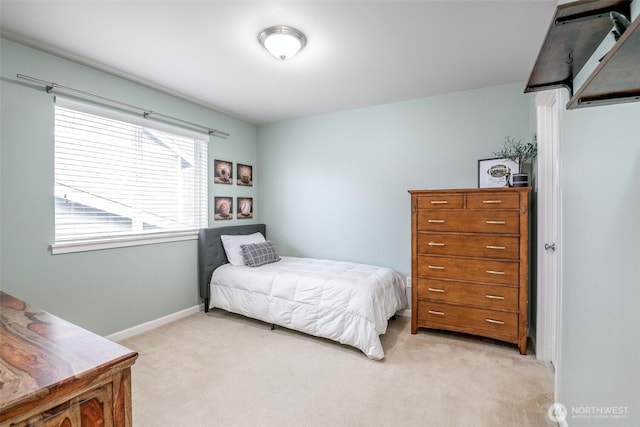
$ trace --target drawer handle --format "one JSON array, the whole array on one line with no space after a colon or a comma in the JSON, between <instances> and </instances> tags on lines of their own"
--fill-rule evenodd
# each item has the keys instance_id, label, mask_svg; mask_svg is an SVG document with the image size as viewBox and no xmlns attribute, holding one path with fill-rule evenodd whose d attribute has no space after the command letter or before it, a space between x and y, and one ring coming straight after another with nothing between
<instances>
[{"instance_id":1,"label":"drawer handle","mask_svg":"<svg viewBox=\"0 0 640 427\"><path fill-rule=\"evenodd\" d=\"M501 204L502 202L502 200L483 200L483 204Z\"/></svg>"},{"instance_id":2,"label":"drawer handle","mask_svg":"<svg viewBox=\"0 0 640 427\"><path fill-rule=\"evenodd\" d=\"M440 270L444 270L445 268L444 266L440 266L428 265L429 269Z\"/></svg>"},{"instance_id":3,"label":"drawer handle","mask_svg":"<svg viewBox=\"0 0 640 427\"><path fill-rule=\"evenodd\" d=\"M428 222L431 223L445 223L445 220L441 220L429 219Z\"/></svg>"},{"instance_id":4,"label":"drawer handle","mask_svg":"<svg viewBox=\"0 0 640 427\"><path fill-rule=\"evenodd\" d=\"M446 291L444 289L432 288L428 288L428 291L432 292L443 293Z\"/></svg>"},{"instance_id":5,"label":"drawer handle","mask_svg":"<svg viewBox=\"0 0 640 427\"><path fill-rule=\"evenodd\" d=\"M485 297L489 299L499 300L503 300L506 298L503 296L499 296L486 294Z\"/></svg>"},{"instance_id":6,"label":"drawer handle","mask_svg":"<svg viewBox=\"0 0 640 427\"><path fill-rule=\"evenodd\" d=\"M500 221L488 220L487 219L486 224L497 225L505 225L506 223L506 221Z\"/></svg>"},{"instance_id":7,"label":"drawer handle","mask_svg":"<svg viewBox=\"0 0 640 427\"><path fill-rule=\"evenodd\" d=\"M485 270L487 274L501 275L505 275L506 273L502 271L489 270Z\"/></svg>"},{"instance_id":8,"label":"drawer handle","mask_svg":"<svg viewBox=\"0 0 640 427\"><path fill-rule=\"evenodd\" d=\"M489 323L503 325L505 324L505 322L497 320L486 318L485 321Z\"/></svg>"},{"instance_id":9,"label":"drawer handle","mask_svg":"<svg viewBox=\"0 0 640 427\"><path fill-rule=\"evenodd\" d=\"M489 245L485 246L486 249L499 250L504 250L507 248L504 246L500 246Z\"/></svg>"},{"instance_id":10,"label":"drawer handle","mask_svg":"<svg viewBox=\"0 0 640 427\"><path fill-rule=\"evenodd\" d=\"M434 242L429 242L428 245L432 247L444 247L445 245L444 243Z\"/></svg>"},{"instance_id":11,"label":"drawer handle","mask_svg":"<svg viewBox=\"0 0 640 427\"><path fill-rule=\"evenodd\" d=\"M444 312L429 310L428 309L428 313L431 314L435 315L444 316L445 314Z\"/></svg>"},{"instance_id":12,"label":"drawer handle","mask_svg":"<svg viewBox=\"0 0 640 427\"><path fill-rule=\"evenodd\" d=\"M448 201L444 200L440 200L436 201L431 201L430 203L433 205L437 205L448 204Z\"/></svg>"}]
</instances>

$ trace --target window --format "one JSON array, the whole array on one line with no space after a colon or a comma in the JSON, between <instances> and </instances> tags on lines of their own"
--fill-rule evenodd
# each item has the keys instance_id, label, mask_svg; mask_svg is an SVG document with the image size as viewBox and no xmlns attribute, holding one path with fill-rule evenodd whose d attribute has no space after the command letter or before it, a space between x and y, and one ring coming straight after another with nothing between
<instances>
[{"instance_id":1,"label":"window","mask_svg":"<svg viewBox=\"0 0 640 427\"><path fill-rule=\"evenodd\" d=\"M159 234L175 238L176 233L195 230L207 226L207 136L167 126L121 113L57 98L55 110L55 243L52 247L53 253L68 252L60 249L89 241L136 241L140 243L150 236L157 238Z\"/></svg>"}]
</instances>

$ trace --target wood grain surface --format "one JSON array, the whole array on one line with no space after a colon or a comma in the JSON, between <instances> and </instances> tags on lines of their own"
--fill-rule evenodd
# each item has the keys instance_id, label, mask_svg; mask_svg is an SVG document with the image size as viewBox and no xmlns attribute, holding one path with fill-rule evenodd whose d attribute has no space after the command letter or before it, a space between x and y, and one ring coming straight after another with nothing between
<instances>
[{"instance_id":1,"label":"wood grain surface","mask_svg":"<svg viewBox=\"0 0 640 427\"><path fill-rule=\"evenodd\" d=\"M81 408L81 416L91 425L101 425L106 419L111 420L111 414L122 412L119 416L130 423L131 418L130 389L130 369L137 357L137 353L30 305L4 292L0 292L0 426L11 425L23 415L28 418L43 419L53 416L54 410L68 410L75 405ZM79 394L101 387L101 398L78 398ZM112 406L112 402L119 402L120 408L103 408L105 402ZM73 416L64 416L60 426L69 421L73 426ZM23 421L14 425L29 425L32 421ZM46 415L38 414L41 408ZM110 415L105 419L104 412ZM111 396L114 391L119 393Z\"/></svg>"},{"instance_id":2,"label":"wood grain surface","mask_svg":"<svg viewBox=\"0 0 640 427\"><path fill-rule=\"evenodd\" d=\"M410 191L412 198L412 314L411 333L416 334L419 327L450 330L493 338L517 344L521 354L526 354L528 295L528 229L529 225L528 212L529 187L510 187L510 188L419 190Z\"/></svg>"}]
</instances>

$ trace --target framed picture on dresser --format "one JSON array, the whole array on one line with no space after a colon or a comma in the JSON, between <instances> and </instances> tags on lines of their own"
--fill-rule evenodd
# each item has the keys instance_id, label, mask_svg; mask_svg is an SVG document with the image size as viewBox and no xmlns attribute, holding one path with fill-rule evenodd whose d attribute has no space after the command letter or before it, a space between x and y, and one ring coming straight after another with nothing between
<instances>
[{"instance_id":1,"label":"framed picture on dresser","mask_svg":"<svg viewBox=\"0 0 640 427\"><path fill-rule=\"evenodd\" d=\"M478 188L485 188L508 187L512 184L510 180L512 175L519 172L519 167L518 163L508 159L502 158L489 158L478 160Z\"/></svg>"}]
</instances>

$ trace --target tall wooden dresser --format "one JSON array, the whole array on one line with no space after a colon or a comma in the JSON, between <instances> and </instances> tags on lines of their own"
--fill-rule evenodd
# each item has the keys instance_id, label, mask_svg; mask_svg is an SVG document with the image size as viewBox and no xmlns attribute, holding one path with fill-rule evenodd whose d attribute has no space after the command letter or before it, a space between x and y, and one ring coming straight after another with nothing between
<instances>
[{"instance_id":1,"label":"tall wooden dresser","mask_svg":"<svg viewBox=\"0 0 640 427\"><path fill-rule=\"evenodd\" d=\"M133 351L54 316L0 291L0 427L132 427L131 388L131 368L138 355Z\"/></svg>"},{"instance_id":2,"label":"tall wooden dresser","mask_svg":"<svg viewBox=\"0 0 640 427\"><path fill-rule=\"evenodd\" d=\"M528 204L530 187L509 188L431 190L410 190L412 209L412 311L411 333L416 334L419 327L448 330L478 335L517 344L521 354L526 354L527 337L528 287Z\"/></svg>"}]
</instances>

